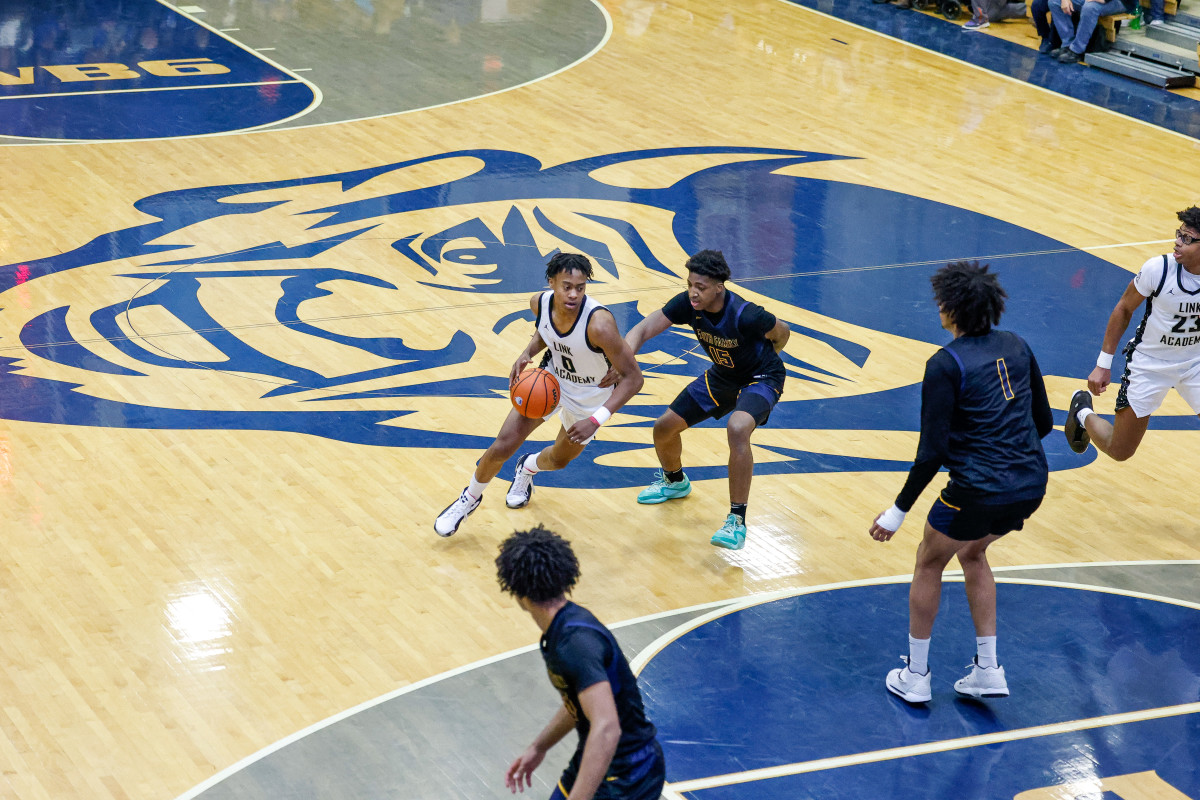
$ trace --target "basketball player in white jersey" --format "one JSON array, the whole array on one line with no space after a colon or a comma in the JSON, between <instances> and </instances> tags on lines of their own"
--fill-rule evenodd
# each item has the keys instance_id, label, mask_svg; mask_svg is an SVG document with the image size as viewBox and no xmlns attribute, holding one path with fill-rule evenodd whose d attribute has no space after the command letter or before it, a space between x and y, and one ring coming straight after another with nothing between
<instances>
[{"instance_id":1,"label":"basketball player in white jersey","mask_svg":"<svg viewBox=\"0 0 1200 800\"><path fill-rule=\"evenodd\" d=\"M1182 224L1176 232L1173 254L1150 258L1127 287L1108 320L1097 365L1088 378L1088 389L1097 396L1105 391L1111 380L1111 363L1120 338L1139 305L1145 300L1145 314L1125 350L1126 367L1117 396L1115 422L1111 424L1092 411L1091 395L1082 389L1073 395L1064 429L1072 450L1082 454L1089 442L1119 462L1132 457L1146 432L1151 414L1158 409L1170 388L1175 388L1195 413L1200 414L1200 207L1193 206L1176 214Z\"/></svg>"},{"instance_id":2,"label":"basketball player in white jersey","mask_svg":"<svg viewBox=\"0 0 1200 800\"><path fill-rule=\"evenodd\" d=\"M521 352L510 373L510 390L540 350L548 350L541 365L555 374L560 386L560 404L544 418L527 418L511 410L496 439L480 459L467 487L435 520L434 529L443 538L456 532L464 519L478 507L486 487L504 463L545 420L558 413L562 424L554 444L536 453L524 454L518 461L514 480L505 500L509 508L522 508L531 500L533 476L539 471L561 469L579 455L600 426L641 389L644 380L638 363L619 332L613 314L586 294L586 285L592 274L592 265L584 255L560 252L550 259L545 272L551 290L534 295L529 302L536 319L536 329L527 347ZM615 386L598 386L611 367L623 376Z\"/></svg>"}]
</instances>

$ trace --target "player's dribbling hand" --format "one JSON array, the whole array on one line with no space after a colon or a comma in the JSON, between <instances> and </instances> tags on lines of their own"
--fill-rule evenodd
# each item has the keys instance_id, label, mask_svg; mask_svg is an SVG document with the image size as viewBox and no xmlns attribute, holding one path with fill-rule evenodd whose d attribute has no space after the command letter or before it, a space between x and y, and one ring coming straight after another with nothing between
<instances>
[{"instance_id":1,"label":"player's dribbling hand","mask_svg":"<svg viewBox=\"0 0 1200 800\"><path fill-rule=\"evenodd\" d=\"M532 359L526 354L522 353L513 366L510 372L510 392L515 385L524 369L531 363Z\"/></svg>"},{"instance_id":2,"label":"player's dribbling hand","mask_svg":"<svg viewBox=\"0 0 1200 800\"><path fill-rule=\"evenodd\" d=\"M885 512L882 512L875 517L869 530L869 534L876 540L882 542L888 541L894 535L895 531L879 526L879 521Z\"/></svg>"},{"instance_id":3,"label":"player's dribbling hand","mask_svg":"<svg viewBox=\"0 0 1200 800\"><path fill-rule=\"evenodd\" d=\"M544 754L532 746L511 764L505 776L505 786L513 793L522 792L531 786L531 775L544 758Z\"/></svg>"},{"instance_id":4,"label":"player's dribbling hand","mask_svg":"<svg viewBox=\"0 0 1200 800\"><path fill-rule=\"evenodd\" d=\"M1093 370L1088 379L1088 387L1090 392L1094 395L1099 395L1103 393L1111 382L1111 370L1097 366Z\"/></svg>"}]
</instances>

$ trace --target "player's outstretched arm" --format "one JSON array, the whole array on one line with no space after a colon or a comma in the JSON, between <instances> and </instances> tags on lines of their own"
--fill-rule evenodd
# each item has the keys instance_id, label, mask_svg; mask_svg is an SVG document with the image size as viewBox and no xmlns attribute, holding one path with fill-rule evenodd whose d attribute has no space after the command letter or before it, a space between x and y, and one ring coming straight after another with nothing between
<instances>
[{"instance_id":1,"label":"player's outstretched arm","mask_svg":"<svg viewBox=\"0 0 1200 800\"><path fill-rule=\"evenodd\" d=\"M574 725L572 720L564 707L560 707L550 722L521 756L512 763L506 772L505 785L513 794L531 786L531 774L541 763L549 749L555 745L573 729Z\"/></svg>"},{"instance_id":2,"label":"player's outstretched arm","mask_svg":"<svg viewBox=\"0 0 1200 800\"><path fill-rule=\"evenodd\" d=\"M519 355L510 372L510 391L515 385L524 369L530 364L537 353L546 348L546 345L535 328L534 333L528 345ZM539 300L541 295L536 293L530 300L531 310L537 318Z\"/></svg>"},{"instance_id":3,"label":"player's outstretched arm","mask_svg":"<svg viewBox=\"0 0 1200 800\"><path fill-rule=\"evenodd\" d=\"M590 725L581 760L578 775L570 793L570 800L592 800L607 772L620 739L621 729L611 685L606 681L601 681L581 691L579 695L580 706Z\"/></svg>"},{"instance_id":4,"label":"player's outstretched arm","mask_svg":"<svg viewBox=\"0 0 1200 800\"><path fill-rule=\"evenodd\" d=\"M1137 309L1145 298L1137 289L1135 282L1131 280L1111 314L1106 327L1101 350L1108 355L1115 354L1121 337ZM1111 368L1096 366L1088 377L1088 389L1095 395L1103 394L1111 380Z\"/></svg>"},{"instance_id":5,"label":"player's outstretched arm","mask_svg":"<svg viewBox=\"0 0 1200 800\"><path fill-rule=\"evenodd\" d=\"M636 355L645 342L663 332L672 325L661 309L655 311L640 322L626 334L625 339L631 352Z\"/></svg>"}]
</instances>

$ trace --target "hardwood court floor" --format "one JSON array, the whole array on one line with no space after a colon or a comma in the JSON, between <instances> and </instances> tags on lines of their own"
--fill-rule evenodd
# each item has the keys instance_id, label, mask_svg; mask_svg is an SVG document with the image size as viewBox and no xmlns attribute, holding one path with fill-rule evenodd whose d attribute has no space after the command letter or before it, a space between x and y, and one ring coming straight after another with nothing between
<instances>
[{"instance_id":1,"label":"hardwood court floor","mask_svg":"<svg viewBox=\"0 0 1200 800\"><path fill-rule=\"evenodd\" d=\"M556 75L510 91L409 114L297 129L165 140L6 146L0 252L14 277L0 310L0 352L8 360L0 483L8 536L0 570L0 793L19 798L160 800L311 724L410 683L533 642L530 619L497 592L492 565L496 544L515 527L541 522L574 539L585 570L575 599L614 621L762 592L908 573L932 490L891 545L865 534L872 517L892 501L903 473L872 468L760 475L753 484L749 546L738 554L715 551L706 540L725 514L726 484L709 479L685 503L652 509L636 507L634 485L539 489L532 505L519 513L503 508L504 472L482 508L448 541L432 534L432 519L458 492L508 409L495 386L438 395L420 387L506 373L529 328L517 317L533 289L491 291L468 276L436 282L395 244L475 219L502 231L511 208L534 220L534 201L598 239L605 224L618 278L610 273L592 290L606 302L641 300L647 314L681 282L646 266L652 256L678 274L686 254L679 237L701 233L761 246L763 264L779 264L740 288L807 326L787 352L818 370L796 368L812 378L820 369L842 376L824 384L798 378L788 384L794 400L822 401L901 389L918 381L936 344L878 328L856 310L870 301L877 308L890 290L873 279L906 266L888 258L919 224L944 219L951 248L937 258L1000 258L1010 253L967 248L953 210L995 219L1132 271L1167 249L1176 210L1197 203L1200 156L1196 140L975 67L780 0L728 5L709 1L604 2L612 36L591 57ZM995 549L998 566L1197 558L1197 526L1190 464L1200 443L1197 425L1177 396L1163 410L1178 422L1152 429L1132 463L1104 460L1054 472L1049 497L1026 533ZM913 197L928 216L893 215L897 207L830 190L816 225L791 226L792 198L739 196L710 185L708 228L676 230L686 214L644 204L641 192L679 184L730 154L706 152L612 164L591 177L622 195L443 193L402 226L370 203L389 193L462 180L503 150L536 159L544 168L631 151L745 147L845 156L782 166L783 175ZM262 358L227 370L180 369L181 362L216 362L212 341L167 306L138 306L134 299L181 283L159 277L238 261L220 259L279 244L311 249L314 266L374 277L308 296L298 320L336 333L314 341L281 310L282 274L257 274L233 285L206 273L195 295L217 329L236 332ZM910 459L917 440L911 422L763 431L759 462L790 458L780 448L869 461ZM1098 342L1116 293L1013 297L1019 319L1047 318L1034 348L1052 355L1057 338ZM363 375L407 360L354 347L371 337L439 353L465 330L474 349L470 360L315 390L288 371L299 364L312 376ZM805 297L790 297L791 252L822 236L849 257L822 267L863 281L804 285ZM291 423L304 411L376 415L403 444ZM127 371L27 346L31 323L68 306L62 327L47 327ZM618 416L601 439L638 445L607 464L650 476L649 428ZM718 470L725 444L717 428L684 439L689 465ZM1091 352L1047 377L1060 412L1091 366ZM472 150L370 183L311 181ZM937 325L930 306L904 299L892 312L926 331ZM73 270L23 280L20 266L66 258ZM364 213L311 228L329 206L353 199ZM684 378L664 372L644 406L665 404ZM136 249L111 234L170 218ZM241 261L292 275L296 253ZM873 354L853 367L829 341L859 343ZM628 220L645 246L611 235L614 227L595 218ZM571 240L538 231L542 254ZM317 244L331 236L348 240L323 260ZM258 203L229 216L187 211ZM292 379L311 391L267 394ZM522 172L506 161L497 185Z\"/></svg>"}]
</instances>

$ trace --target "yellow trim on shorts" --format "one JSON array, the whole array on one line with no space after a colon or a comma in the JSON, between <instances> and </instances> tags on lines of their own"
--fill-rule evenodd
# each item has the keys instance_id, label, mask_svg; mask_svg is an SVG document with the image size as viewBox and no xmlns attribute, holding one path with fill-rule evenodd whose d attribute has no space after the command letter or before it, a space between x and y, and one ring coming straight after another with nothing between
<instances>
[{"instance_id":1,"label":"yellow trim on shorts","mask_svg":"<svg viewBox=\"0 0 1200 800\"><path fill-rule=\"evenodd\" d=\"M720 405L714 396L712 395L708 380L708 375L707 370L704 375L706 390L715 405L719 407Z\"/></svg>"},{"instance_id":2,"label":"yellow trim on shorts","mask_svg":"<svg viewBox=\"0 0 1200 800\"><path fill-rule=\"evenodd\" d=\"M953 505L949 503L944 500L944 493L940 493L938 498L943 504L952 509L956 511L961 511L961 508Z\"/></svg>"}]
</instances>

